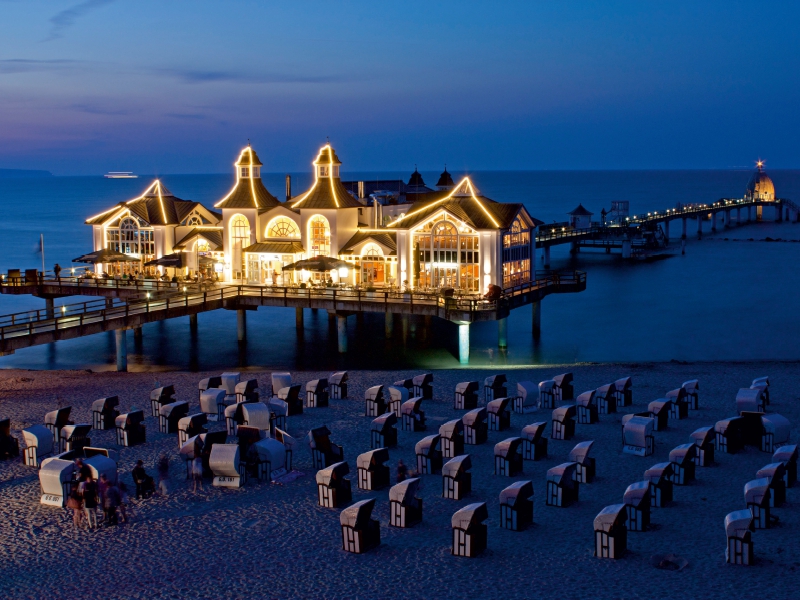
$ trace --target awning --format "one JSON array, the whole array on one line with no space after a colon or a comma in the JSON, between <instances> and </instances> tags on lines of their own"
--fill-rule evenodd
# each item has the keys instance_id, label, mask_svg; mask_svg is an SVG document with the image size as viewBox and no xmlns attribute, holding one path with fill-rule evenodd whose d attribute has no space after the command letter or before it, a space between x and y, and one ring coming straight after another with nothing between
<instances>
[{"instance_id":1,"label":"awning","mask_svg":"<svg viewBox=\"0 0 800 600\"><path fill-rule=\"evenodd\" d=\"M96 264L118 262L139 262L139 259L123 253L108 249L101 250L86 254L72 260L72 262L83 263Z\"/></svg>"},{"instance_id":2,"label":"awning","mask_svg":"<svg viewBox=\"0 0 800 600\"><path fill-rule=\"evenodd\" d=\"M169 254L157 259L146 262L144 266L158 266L174 268L180 268L184 267L182 253L172 253L174 254Z\"/></svg>"},{"instance_id":3,"label":"awning","mask_svg":"<svg viewBox=\"0 0 800 600\"><path fill-rule=\"evenodd\" d=\"M274 241L272 242L262 242L253 244L243 249L242 253L262 253L285 254L295 254L305 252L301 242L297 241Z\"/></svg>"},{"instance_id":4,"label":"awning","mask_svg":"<svg viewBox=\"0 0 800 600\"><path fill-rule=\"evenodd\" d=\"M322 256L318 256L313 258L299 261L283 267L283 270L304 270L318 272L323 272L337 270L340 268L352 268L353 265L344 261L332 257Z\"/></svg>"}]
</instances>

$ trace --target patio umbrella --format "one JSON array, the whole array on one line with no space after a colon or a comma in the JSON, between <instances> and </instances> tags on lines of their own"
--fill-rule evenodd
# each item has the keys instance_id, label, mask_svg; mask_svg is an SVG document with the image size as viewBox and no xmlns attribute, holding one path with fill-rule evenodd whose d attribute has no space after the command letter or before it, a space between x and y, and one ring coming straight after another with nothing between
<instances>
[{"instance_id":1,"label":"patio umbrella","mask_svg":"<svg viewBox=\"0 0 800 600\"><path fill-rule=\"evenodd\" d=\"M148 261L144 266L158 266L174 268L182 268L183 266L182 253L173 253L154 260Z\"/></svg>"},{"instance_id":2,"label":"patio umbrella","mask_svg":"<svg viewBox=\"0 0 800 600\"><path fill-rule=\"evenodd\" d=\"M139 259L110 249L101 250L86 254L72 260L72 262L96 264L118 262L139 262Z\"/></svg>"},{"instance_id":3,"label":"patio umbrella","mask_svg":"<svg viewBox=\"0 0 800 600\"><path fill-rule=\"evenodd\" d=\"M283 267L283 270L293 270L291 271L305 270L315 272L325 272L339 269L340 268L352 268L353 265L342 260L325 256L318 256L313 258L301 260Z\"/></svg>"}]
</instances>

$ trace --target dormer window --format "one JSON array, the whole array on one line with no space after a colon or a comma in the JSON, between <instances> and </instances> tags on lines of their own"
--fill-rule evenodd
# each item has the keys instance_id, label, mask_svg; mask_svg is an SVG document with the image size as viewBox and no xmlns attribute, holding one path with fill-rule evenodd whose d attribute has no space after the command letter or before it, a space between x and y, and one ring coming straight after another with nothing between
<instances>
[{"instance_id":1,"label":"dormer window","mask_svg":"<svg viewBox=\"0 0 800 600\"><path fill-rule=\"evenodd\" d=\"M256 166L255 166L253 167L252 168L252 177L255 178L260 178L260 167Z\"/></svg>"},{"instance_id":2,"label":"dormer window","mask_svg":"<svg viewBox=\"0 0 800 600\"><path fill-rule=\"evenodd\" d=\"M240 177L243 178L249 178L249 167L241 167L240 170Z\"/></svg>"},{"instance_id":3,"label":"dormer window","mask_svg":"<svg viewBox=\"0 0 800 600\"><path fill-rule=\"evenodd\" d=\"M318 165L318 176L321 177L329 177L330 169L329 165Z\"/></svg>"},{"instance_id":4,"label":"dormer window","mask_svg":"<svg viewBox=\"0 0 800 600\"><path fill-rule=\"evenodd\" d=\"M333 165L332 168L332 177L337 178L339 177L339 166L337 165Z\"/></svg>"}]
</instances>

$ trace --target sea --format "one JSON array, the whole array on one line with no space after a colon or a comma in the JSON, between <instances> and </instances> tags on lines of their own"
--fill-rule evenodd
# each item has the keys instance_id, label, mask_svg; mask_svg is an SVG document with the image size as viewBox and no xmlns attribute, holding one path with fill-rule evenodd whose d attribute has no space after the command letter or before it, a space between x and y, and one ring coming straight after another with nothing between
<instances>
[{"instance_id":1,"label":"sea","mask_svg":"<svg viewBox=\"0 0 800 600\"><path fill-rule=\"evenodd\" d=\"M793 361L800 359L800 268L800 223L774 223L771 209L764 209L765 221L723 229L712 235L707 221L701 241L696 238L696 222L690 222L685 253L680 252L680 221L673 222L671 250L657 260L629 262L614 254L583 252L571 257L566 246L553 248L551 268L586 271L588 288L582 293L550 295L541 303L541 336L532 336L532 310L526 306L510 313L508 348L500 351L495 321L470 326L470 367L545 365L606 362ZM235 312L222 310L199 315L198 331L190 331L188 317L146 325L141 340L128 335L129 371L164 370L284 369L293 370L459 368L457 326L439 319L395 318L393 336L385 338L383 315L352 316L348 320L348 353L338 354L336 336L324 311L305 310L305 330L296 332L293 309L262 308L247 315L247 342L237 342ZM721 170L653 171L481 171L468 173L481 193L500 202L523 202L531 214L547 223L566 221L568 212L580 203L596 215L616 200L629 201L631 215L675 207L679 203L709 203L724 197L742 197L752 168ZM86 218L141 193L153 178L142 174L138 179L106 179L102 177L30 177L0 178L0 269L42 267L38 241L43 234L46 269L58 262L67 272L74 258L93 250ZM114 370L115 334L109 332L27 349L0 358L0 368ZM232 175L161 175L162 182L178 197L213 205L232 187ZM778 197L800 200L800 170L771 170ZM42 308L43 299L0 295L0 315ZM346 180L407 179L407 172L343 173ZM285 173L263 174L265 184L278 198L283 194ZM297 194L311 184L311 173L293 173L293 188ZM425 181L434 184L439 172L422 172ZM56 305L80 302L84 298L58 298Z\"/></svg>"}]
</instances>

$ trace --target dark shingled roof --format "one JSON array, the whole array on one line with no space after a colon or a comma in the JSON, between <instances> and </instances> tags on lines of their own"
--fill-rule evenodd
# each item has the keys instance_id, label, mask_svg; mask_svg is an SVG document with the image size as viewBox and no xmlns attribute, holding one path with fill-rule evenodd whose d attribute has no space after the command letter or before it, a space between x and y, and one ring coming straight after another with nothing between
<instances>
[{"instance_id":1,"label":"dark shingled roof","mask_svg":"<svg viewBox=\"0 0 800 600\"><path fill-rule=\"evenodd\" d=\"M567 214L574 216L590 216L594 214L589 211L584 207L580 203L577 208Z\"/></svg>"},{"instance_id":2,"label":"dark shingled roof","mask_svg":"<svg viewBox=\"0 0 800 600\"><path fill-rule=\"evenodd\" d=\"M215 204L215 208L225 209L242 208L272 209L281 204L266 188L260 178L246 179L239 179L233 191L219 202Z\"/></svg>"},{"instance_id":3,"label":"dark shingled roof","mask_svg":"<svg viewBox=\"0 0 800 600\"><path fill-rule=\"evenodd\" d=\"M242 252L247 253L271 253L292 254L304 252L304 249L302 245L299 241L287 241L283 242L262 242L253 244L243 249Z\"/></svg>"},{"instance_id":4,"label":"dark shingled roof","mask_svg":"<svg viewBox=\"0 0 800 600\"><path fill-rule=\"evenodd\" d=\"M195 236L199 236L203 237L212 243L216 245L217 249L221 251L223 244L222 233L222 229L211 229L199 227L198 228L194 228L177 243L173 247L174 250L183 250L187 245Z\"/></svg>"},{"instance_id":5,"label":"dark shingled roof","mask_svg":"<svg viewBox=\"0 0 800 600\"><path fill-rule=\"evenodd\" d=\"M263 164L258 157L255 151L248 145L241 153L236 163L235 162L236 166L255 166L263 166ZM252 157L252 163L251 162L251 155Z\"/></svg>"},{"instance_id":6,"label":"dark shingled roof","mask_svg":"<svg viewBox=\"0 0 800 600\"><path fill-rule=\"evenodd\" d=\"M146 191L142 196L133 200L119 203L110 210L86 221L85 224L96 224L103 223L110 215L115 208L128 208L133 214L142 219L150 225L177 225L193 210L201 203L180 199L172 195L170 191L157 180Z\"/></svg>"},{"instance_id":7,"label":"dark shingled roof","mask_svg":"<svg viewBox=\"0 0 800 600\"><path fill-rule=\"evenodd\" d=\"M319 178L310 190L289 200L288 203L293 209L328 209L343 208L364 207L365 205L357 199L352 196L344 186L339 178Z\"/></svg>"},{"instance_id":8,"label":"dark shingled roof","mask_svg":"<svg viewBox=\"0 0 800 600\"><path fill-rule=\"evenodd\" d=\"M410 177L407 186L425 186L424 180L421 175L415 167L415 170Z\"/></svg>"},{"instance_id":9,"label":"dark shingled roof","mask_svg":"<svg viewBox=\"0 0 800 600\"><path fill-rule=\"evenodd\" d=\"M449 173L445 167L445 169L437 182L436 187L447 187L451 188L456 186L452 178L452 177Z\"/></svg>"},{"instance_id":10,"label":"dark shingled roof","mask_svg":"<svg viewBox=\"0 0 800 600\"><path fill-rule=\"evenodd\" d=\"M396 238L396 232L377 232L359 231L340 249L339 254L352 254L355 246L366 240L372 240L390 249L390 255L396 255L397 251Z\"/></svg>"}]
</instances>

